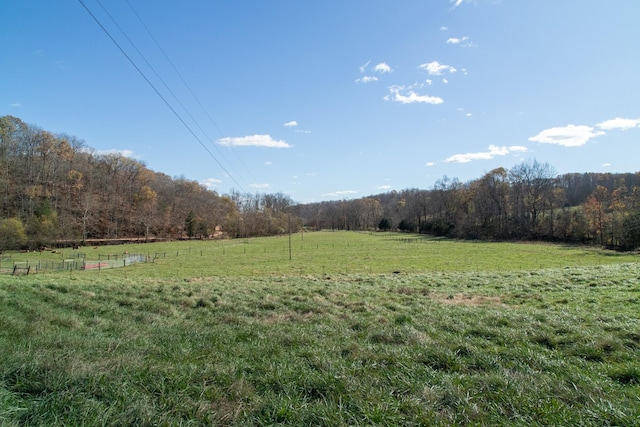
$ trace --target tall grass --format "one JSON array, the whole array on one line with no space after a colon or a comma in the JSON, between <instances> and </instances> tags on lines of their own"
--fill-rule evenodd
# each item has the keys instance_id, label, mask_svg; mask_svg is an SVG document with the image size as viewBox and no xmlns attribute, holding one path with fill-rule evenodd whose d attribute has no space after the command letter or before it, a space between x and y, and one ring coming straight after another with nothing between
<instances>
[{"instance_id":1,"label":"tall grass","mask_svg":"<svg viewBox=\"0 0 640 427\"><path fill-rule=\"evenodd\" d=\"M300 237L290 264L287 250L280 253L284 239L258 239L242 242L182 242L164 247L168 253L153 263L117 270L0 278L0 424L5 425L566 425L638 425L640 421L640 316L640 269L627 258L583 249L536 245L483 244L429 240L415 244L368 234L319 233ZM341 259L351 256L378 262L360 270ZM193 261L207 257L205 251L223 252L215 264ZM254 266L245 258L244 247L254 257ZM255 263L265 263L262 275ZM515 248L529 255L513 254Z\"/></svg>"}]
</instances>

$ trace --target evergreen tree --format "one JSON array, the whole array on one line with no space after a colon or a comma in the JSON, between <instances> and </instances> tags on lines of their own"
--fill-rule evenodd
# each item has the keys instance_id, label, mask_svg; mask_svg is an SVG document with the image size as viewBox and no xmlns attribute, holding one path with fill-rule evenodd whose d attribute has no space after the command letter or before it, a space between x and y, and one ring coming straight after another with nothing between
<instances>
[{"instance_id":1,"label":"evergreen tree","mask_svg":"<svg viewBox=\"0 0 640 427\"><path fill-rule=\"evenodd\" d=\"M185 230L188 237L191 238L195 236L196 232L196 219L194 214L193 211L189 211L189 212L185 220Z\"/></svg>"},{"instance_id":2,"label":"evergreen tree","mask_svg":"<svg viewBox=\"0 0 640 427\"><path fill-rule=\"evenodd\" d=\"M378 226L379 229L383 231L387 231L391 229L392 228L391 221L387 218L385 217L384 219L383 217Z\"/></svg>"},{"instance_id":3,"label":"evergreen tree","mask_svg":"<svg viewBox=\"0 0 640 427\"><path fill-rule=\"evenodd\" d=\"M405 219L404 219L399 223L398 228L401 231L410 232L414 230L415 229L415 225L412 222Z\"/></svg>"}]
</instances>

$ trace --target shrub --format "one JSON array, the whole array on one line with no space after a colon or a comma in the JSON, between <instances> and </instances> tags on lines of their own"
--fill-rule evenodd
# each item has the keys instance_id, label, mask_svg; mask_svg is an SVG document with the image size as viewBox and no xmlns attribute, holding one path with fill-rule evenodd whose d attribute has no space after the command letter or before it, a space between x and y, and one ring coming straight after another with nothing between
<instances>
[{"instance_id":1,"label":"shrub","mask_svg":"<svg viewBox=\"0 0 640 427\"><path fill-rule=\"evenodd\" d=\"M19 249L26 243L27 239L24 227L21 221L15 218L6 219L0 220L0 252L11 249Z\"/></svg>"}]
</instances>

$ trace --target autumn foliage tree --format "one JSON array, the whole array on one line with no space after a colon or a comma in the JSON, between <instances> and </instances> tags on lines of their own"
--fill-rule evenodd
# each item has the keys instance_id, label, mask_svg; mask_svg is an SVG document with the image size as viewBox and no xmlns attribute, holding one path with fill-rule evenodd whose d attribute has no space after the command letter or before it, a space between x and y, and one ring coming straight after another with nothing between
<instances>
[{"instance_id":1,"label":"autumn foliage tree","mask_svg":"<svg viewBox=\"0 0 640 427\"><path fill-rule=\"evenodd\" d=\"M343 200L306 205L302 211L305 222L319 228L364 230L367 224L362 214L368 199L377 200L380 205L380 217L389 219L400 230L467 239L508 240L545 240L578 243L591 243L619 249L633 249L638 247L635 222L640 216L640 174L572 174L557 176L550 165L533 160L519 164L510 170L498 168L473 181L463 183L454 178L444 177L436 182L432 189L408 189L380 194L363 199Z\"/></svg>"},{"instance_id":2,"label":"autumn foliage tree","mask_svg":"<svg viewBox=\"0 0 640 427\"><path fill-rule=\"evenodd\" d=\"M25 123L13 116L2 116L0 120L0 218L3 222L3 247L7 249L23 247L31 248L73 242L85 242L92 239L152 238L178 238L198 235L206 238L215 227L232 228L245 223L241 230L249 235L262 235L275 234L287 229L287 215L284 210L294 203L283 194L261 195L254 209L245 209L245 204L237 204L228 196L220 195L197 182L181 177L172 177L150 170L140 161L114 153L100 154L87 147L84 142L74 137L62 134L57 135ZM193 216L193 222L186 220L189 215Z\"/></svg>"},{"instance_id":3,"label":"autumn foliage tree","mask_svg":"<svg viewBox=\"0 0 640 427\"><path fill-rule=\"evenodd\" d=\"M592 237L598 241L601 245L605 244L606 229L609 222L609 219L606 213L608 206L608 191L604 186L598 185L592 194L588 198L583 207L583 211L587 219L589 226L589 231Z\"/></svg>"},{"instance_id":4,"label":"autumn foliage tree","mask_svg":"<svg viewBox=\"0 0 640 427\"><path fill-rule=\"evenodd\" d=\"M551 165L533 160L522 162L510 169L496 168L478 179L462 183L457 178L441 177L431 189L412 188L354 199L296 205L287 195L242 193L234 190L228 195L221 195L197 182L183 177L173 177L148 169L142 162L117 154L100 154L75 137L63 134L54 134L25 123L13 116L2 116L0 124L0 250L103 239L138 238L142 239L206 237L221 227L229 237L269 236L298 230L303 224L311 229L354 230L384 229L387 225L396 224L401 231L426 233L464 239L511 240L548 240L597 244L618 249L636 249L640 244L638 223L640 216L640 172L619 174L575 173L557 176Z\"/></svg>"}]
</instances>

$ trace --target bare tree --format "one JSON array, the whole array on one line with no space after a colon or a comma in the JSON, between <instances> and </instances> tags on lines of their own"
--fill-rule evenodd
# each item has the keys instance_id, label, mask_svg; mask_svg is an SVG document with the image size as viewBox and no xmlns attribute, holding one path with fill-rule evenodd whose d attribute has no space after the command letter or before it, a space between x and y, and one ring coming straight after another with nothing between
<instances>
[{"instance_id":1,"label":"bare tree","mask_svg":"<svg viewBox=\"0 0 640 427\"><path fill-rule=\"evenodd\" d=\"M512 191L512 203L513 215L515 222L515 231L519 237L524 237L537 238L539 234L539 215L550 206L550 198L552 194L553 182L555 172L549 164L545 163L540 163L536 160L528 162L524 162L511 169L509 174Z\"/></svg>"}]
</instances>

